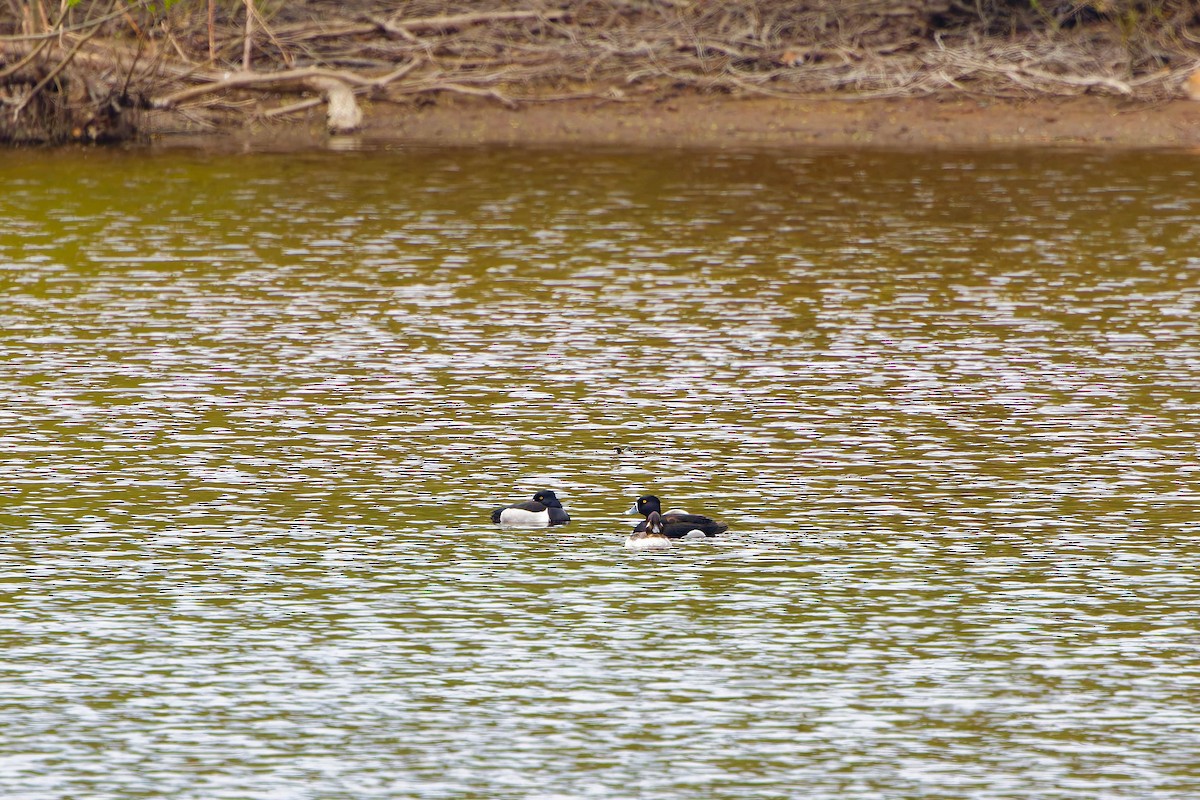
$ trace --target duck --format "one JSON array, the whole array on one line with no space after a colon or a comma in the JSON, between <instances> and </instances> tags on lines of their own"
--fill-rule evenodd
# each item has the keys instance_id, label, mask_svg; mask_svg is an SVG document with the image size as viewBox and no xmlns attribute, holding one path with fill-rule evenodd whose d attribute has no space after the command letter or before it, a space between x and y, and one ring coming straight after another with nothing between
<instances>
[{"instance_id":1,"label":"duck","mask_svg":"<svg viewBox=\"0 0 1200 800\"><path fill-rule=\"evenodd\" d=\"M672 547L670 538L665 534L662 518L658 512L652 511L647 515L646 522L635 529L625 540L624 548L634 550L664 550Z\"/></svg>"},{"instance_id":2,"label":"duck","mask_svg":"<svg viewBox=\"0 0 1200 800\"><path fill-rule=\"evenodd\" d=\"M533 495L533 500L493 510L491 517L492 522L503 525L525 527L546 527L568 523L571 519L553 490L542 490Z\"/></svg>"},{"instance_id":3,"label":"duck","mask_svg":"<svg viewBox=\"0 0 1200 800\"><path fill-rule=\"evenodd\" d=\"M638 524L634 529L635 533L648 530L650 514L657 515L664 535L669 538L701 538L714 536L728 530L728 526L705 516L674 510L662 513L660 499L653 495L646 495L638 498L634 505L627 513L647 516L647 521Z\"/></svg>"}]
</instances>

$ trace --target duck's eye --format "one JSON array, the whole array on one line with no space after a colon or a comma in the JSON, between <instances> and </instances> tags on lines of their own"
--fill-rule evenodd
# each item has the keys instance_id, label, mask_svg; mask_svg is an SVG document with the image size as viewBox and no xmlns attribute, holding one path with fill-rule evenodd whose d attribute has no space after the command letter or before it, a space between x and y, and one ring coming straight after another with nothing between
<instances>
[{"instance_id":1,"label":"duck's eye","mask_svg":"<svg viewBox=\"0 0 1200 800\"><path fill-rule=\"evenodd\" d=\"M544 500L544 495L540 493L539 493L534 496L534 500L538 502L540 502Z\"/></svg>"}]
</instances>

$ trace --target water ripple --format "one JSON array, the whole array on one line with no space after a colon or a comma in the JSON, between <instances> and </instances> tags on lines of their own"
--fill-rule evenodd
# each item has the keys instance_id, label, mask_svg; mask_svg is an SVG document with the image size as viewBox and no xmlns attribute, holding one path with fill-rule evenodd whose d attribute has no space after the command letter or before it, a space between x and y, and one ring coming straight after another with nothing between
<instances>
[{"instance_id":1,"label":"water ripple","mask_svg":"<svg viewBox=\"0 0 1200 800\"><path fill-rule=\"evenodd\" d=\"M1 166L0 269L8 288L0 313L0 578L6 742L0 749L0 789L6 798L784 797L801 785L815 800L890 797L1175 800L1200 785L1195 547L1199 353L1195 168L1176 154L578 153L440 150L232 156L25 153ZM629 502L646 490L729 522L729 534L655 554L623 551ZM553 486L575 520L551 531L503 531L487 523L491 507Z\"/></svg>"}]
</instances>

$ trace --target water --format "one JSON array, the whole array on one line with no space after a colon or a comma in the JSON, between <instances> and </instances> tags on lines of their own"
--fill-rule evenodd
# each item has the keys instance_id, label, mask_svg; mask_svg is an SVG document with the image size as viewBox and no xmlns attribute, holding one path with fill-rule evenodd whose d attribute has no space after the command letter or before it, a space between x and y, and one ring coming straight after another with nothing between
<instances>
[{"instance_id":1,"label":"water","mask_svg":"<svg viewBox=\"0 0 1200 800\"><path fill-rule=\"evenodd\" d=\"M1186 798L1200 793L1200 629L1196 593L1200 394L1200 159L1181 153L597 152L378 148L357 153L11 152L0 166L0 615L0 794L9 800L171 798L929 798ZM660 554L630 554L620 545L635 520L621 514L644 491L723 519L730 533ZM488 514L543 487L556 489L575 521L550 531L499 530Z\"/></svg>"}]
</instances>

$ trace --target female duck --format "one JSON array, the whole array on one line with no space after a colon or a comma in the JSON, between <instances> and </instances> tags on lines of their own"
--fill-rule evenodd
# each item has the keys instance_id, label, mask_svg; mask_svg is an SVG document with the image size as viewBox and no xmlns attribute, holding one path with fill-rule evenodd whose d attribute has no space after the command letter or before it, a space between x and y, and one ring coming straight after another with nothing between
<instances>
[{"instance_id":1,"label":"female duck","mask_svg":"<svg viewBox=\"0 0 1200 800\"><path fill-rule=\"evenodd\" d=\"M571 519L552 490L542 490L535 494L532 500L502 508L495 509L491 516L492 522L504 525L524 527L545 527L569 523Z\"/></svg>"},{"instance_id":2,"label":"female duck","mask_svg":"<svg viewBox=\"0 0 1200 800\"><path fill-rule=\"evenodd\" d=\"M623 547L633 550L662 550L671 548L670 540L663 531L663 524L660 515L656 512L651 512L644 523L639 525L637 529L627 537Z\"/></svg>"},{"instance_id":3,"label":"female duck","mask_svg":"<svg viewBox=\"0 0 1200 800\"><path fill-rule=\"evenodd\" d=\"M728 530L728 526L705 516L673 510L663 514L660 501L655 495L640 496L628 513L645 515L648 521L637 524L635 533L648 530L649 515L654 514L659 516L662 532L667 538L701 538L713 536Z\"/></svg>"}]
</instances>

